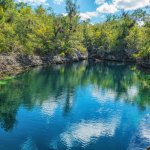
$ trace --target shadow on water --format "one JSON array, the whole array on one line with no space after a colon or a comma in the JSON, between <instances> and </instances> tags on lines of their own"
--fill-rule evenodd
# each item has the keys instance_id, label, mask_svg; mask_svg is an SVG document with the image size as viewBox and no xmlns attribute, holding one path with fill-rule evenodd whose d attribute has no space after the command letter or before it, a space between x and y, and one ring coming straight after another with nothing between
<instances>
[{"instance_id":1,"label":"shadow on water","mask_svg":"<svg viewBox=\"0 0 150 150\"><path fill-rule=\"evenodd\" d=\"M133 70L134 66L120 63L105 62L95 63L84 61L84 62L72 64L60 65L54 65L48 68L37 68L19 75L5 84L0 84L0 123L1 127L6 131L12 130L16 122L17 124L16 118L17 112L20 106L26 107L26 109L30 110L36 106L36 105L41 106L44 102L52 97L55 102L59 103L60 99L59 97L65 97L65 101L63 105L63 114L66 115L69 113L74 105L73 97L75 89L78 87L85 87L91 85L98 89L105 90L109 90L115 93L116 100L123 99L127 103L134 105L138 105L142 111L148 106L150 106L150 75L145 73L141 71Z\"/></svg>"}]
</instances>

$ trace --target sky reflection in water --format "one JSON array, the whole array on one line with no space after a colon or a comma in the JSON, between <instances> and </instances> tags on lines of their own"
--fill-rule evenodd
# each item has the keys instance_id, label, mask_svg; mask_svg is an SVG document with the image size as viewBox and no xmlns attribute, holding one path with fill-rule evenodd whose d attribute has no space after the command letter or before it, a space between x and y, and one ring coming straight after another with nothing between
<instances>
[{"instance_id":1,"label":"sky reflection in water","mask_svg":"<svg viewBox=\"0 0 150 150\"><path fill-rule=\"evenodd\" d=\"M13 148L15 150L33 150L70 149L105 150L111 149L112 150L140 150L145 148L150 145L150 75L141 71L136 71L132 65L125 65L121 63L109 63L103 62L95 64L95 63L82 62L70 65L62 65L52 66L48 68L37 68L19 75L13 79L0 86L0 150L9 150Z\"/></svg>"}]
</instances>

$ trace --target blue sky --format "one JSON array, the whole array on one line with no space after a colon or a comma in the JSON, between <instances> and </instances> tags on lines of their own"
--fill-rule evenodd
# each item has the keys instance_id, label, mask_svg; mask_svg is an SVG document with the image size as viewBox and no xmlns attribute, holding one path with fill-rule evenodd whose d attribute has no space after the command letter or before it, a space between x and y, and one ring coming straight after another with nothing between
<instances>
[{"instance_id":1,"label":"blue sky","mask_svg":"<svg viewBox=\"0 0 150 150\"><path fill-rule=\"evenodd\" d=\"M116 14L120 12L122 10L126 11L130 11L135 10L139 8L143 8L147 6L150 6L150 0L77 0L77 2L80 7L79 12L80 10L80 14L81 20L83 20L90 19L93 23L96 22L103 21L107 14ZM28 3L34 6L37 6L41 4L45 6L46 7L52 7L55 13L60 14L65 14L65 0L15 0L18 2L23 2Z\"/></svg>"}]
</instances>

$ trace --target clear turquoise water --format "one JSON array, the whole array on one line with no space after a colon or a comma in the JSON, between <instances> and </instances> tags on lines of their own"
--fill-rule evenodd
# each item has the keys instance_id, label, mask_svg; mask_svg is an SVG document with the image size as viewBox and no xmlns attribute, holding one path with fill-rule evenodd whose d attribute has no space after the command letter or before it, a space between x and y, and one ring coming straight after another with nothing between
<instances>
[{"instance_id":1,"label":"clear turquoise water","mask_svg":"<svg viewBox=\"0 0 150 150\"><path fill-rule=\"evenodd\" d=\"M48 68L37 68L23 73L10 80L0 81L0 150L64 150L68 149L77 150L83 150L81 149L92 150L143 150L150 146L150 74L136 70L134 66L130 65L126 65L119 63L105 63L107 62L95 63L82 62L69 65L54 65Z\"/></svg>"}]
</instances>

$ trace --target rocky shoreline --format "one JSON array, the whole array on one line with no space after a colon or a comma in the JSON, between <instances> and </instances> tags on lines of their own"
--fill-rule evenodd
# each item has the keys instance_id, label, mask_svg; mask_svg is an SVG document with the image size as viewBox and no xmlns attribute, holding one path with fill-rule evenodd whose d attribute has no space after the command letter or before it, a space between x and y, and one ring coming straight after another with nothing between
<instances>
[{"instance_id":1,"label":"rocky shoreline","mask_svg":"<svg viewBox=\"0 0 150 150\"><path fill-rule=\"evenodd\" d=\"M123 62L128 63L133 63L142 68L144 68L150 70L150 57L146 58L137 59L123 56L121 57L122 56L109 55L111 54L105 55L99 55L95 54L97 55L90 55L90 59L92 59L96 62L98 62L102 60L109 61Z\"/></svg>"},{"instance_id":2,"label":"rocky shoreline","mask_svg":"<svg viewBox=\"0 0 150 150\"><path fill-rule=\"evenodd\" d=\"M32 55L14 54L0 54L0 79L4 78L5 76L10 75L16 74L32 67L39 66L45 66L53 64L62 64L66 63L77 62L82 60L91 59L96 62L103 60L111 61L124 62L129 62L134 63L143 68L150 69L150 62L138 61L138 64L136 60L132 59L120 59L114 56L109 55L106 57L105 57L98 55L90 55L90 57L89 58L88 53L81 53L77 51L72 56L64 57L60 56L62 55L48 56Z\"/></svg>"},{"instance_id":3,"label":"rocky shoreline","mask_svg":"<svg viewBox=\"0 0 150 150\"><path fill-rule=\"evenodd\" d=\"M0 57L0 79L7 75L11 75L16 74L32 67L39 66L47 66L53 64L61 64L75 62L88 59L88 54L86 53L82 53L77 52L72 55L73 56L63 57L59 55L52 56L48 56L30 55L12 54L1 54Z\"/></svg>"}]
</instances>

